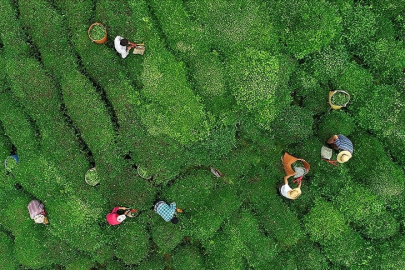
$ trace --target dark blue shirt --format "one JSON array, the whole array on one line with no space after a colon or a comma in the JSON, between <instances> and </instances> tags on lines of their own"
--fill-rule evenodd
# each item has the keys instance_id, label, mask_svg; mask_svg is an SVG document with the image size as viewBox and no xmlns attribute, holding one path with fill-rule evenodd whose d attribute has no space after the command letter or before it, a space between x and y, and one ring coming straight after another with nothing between
<instances>
[{"instance_id":1,"label":"dark blue shirt","mask_svg":"<svg viewBox=\"0 0 405 270\"><path fill-rule=\"evenodd\" d=\"M345 151L349 151L352 155L353 151L353 145L351 141L346 137L343 135L339 134L337 139L334 142L338 148L339 149Z\"/></svg>"}]
</instances>

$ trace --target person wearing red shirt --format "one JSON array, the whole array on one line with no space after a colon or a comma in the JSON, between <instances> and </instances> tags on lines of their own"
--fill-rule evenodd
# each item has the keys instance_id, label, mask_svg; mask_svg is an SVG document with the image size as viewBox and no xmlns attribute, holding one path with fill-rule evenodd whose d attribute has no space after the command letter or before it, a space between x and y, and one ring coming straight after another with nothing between
<instances>
[{"instance_id":1,"label":"person wearing red shirt","mask_svg":"<svg viewBox=\"0 0 405 270\"><path fill-rule=\"evenodd\" d=\"M118 225L125 220L127 216L131 215L131 209L130 209L126 207L114 207L111 213L107 214L106 218L109 224L112 225Z\"/></svg>"}]
</instances>

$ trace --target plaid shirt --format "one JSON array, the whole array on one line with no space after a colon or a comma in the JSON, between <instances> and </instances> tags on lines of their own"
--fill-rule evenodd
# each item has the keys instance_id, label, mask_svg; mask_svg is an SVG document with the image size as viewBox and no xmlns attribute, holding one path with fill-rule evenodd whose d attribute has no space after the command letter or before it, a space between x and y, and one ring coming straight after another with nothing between
<instances>
[{"instance_id":1,"label":"plaid shirt","mask_svg":"<svg viewBox=\"0 0 405 270\"><path fill-rule=\"evenodd\" d=\"M171 220L173 217L175 213L176 209L176 203L174 202L169 205L163 201L159 201L159 202L155 204L154 210L167 222Z\"/></svg>"},{"instance_id":2,"label":"plaid shirt","mask_svg":"<svg viewBox=\"0 0 405 270\"><path fill-rule=\"evenodd\" d=\"M353 151L353 145L351 141L346 137L343 135L339 134L337 139L334 142L338 148L344 151L349 151L352 155Z\"/></svg>"},{"instance_id":3,"label":"plaid shirt","mask_svg":"<svg viewBox=\"0 0 405 270\"><path fill-rule=\"evenodd\" d=\"M44 214L44 205L37 200L33 200L28 204L28 208L31 219L34 219L34 217L40 214Z\"/></svg>"}]
</instances>

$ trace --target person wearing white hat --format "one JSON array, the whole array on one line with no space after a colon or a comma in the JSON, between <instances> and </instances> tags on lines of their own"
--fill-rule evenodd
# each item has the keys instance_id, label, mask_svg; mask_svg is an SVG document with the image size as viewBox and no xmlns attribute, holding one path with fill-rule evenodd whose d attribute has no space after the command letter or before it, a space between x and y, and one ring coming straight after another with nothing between
<instances>
[{"instance_id":1,"label":"person wearing white hat","mask_svg":"<svg viewBox=\"0 0 405 270\"><path fill-rule=\"evenodd\" d=\"M44 210L44 205L37 200L32 200L28 205L29 215L30 213L30 218L34 220L35 223L40 224L48 224L48 220L46 216L46 214Z\"/></svg>"},{"instance_id":2,"label":"person wearing white hat","mask_svg":"<svg viewBox=\"0 0 405 270\"><path fill-rule=\"evenodd\" d=\"M344 163L348 161L352 156L353 152L354 151L352 142L345 136L341 134L337 135L335 135L331 137L327 140L327 143L334 149L339 151L339 153L337 156L337 161L340 163Z\"/></svg>"}]
</instances>

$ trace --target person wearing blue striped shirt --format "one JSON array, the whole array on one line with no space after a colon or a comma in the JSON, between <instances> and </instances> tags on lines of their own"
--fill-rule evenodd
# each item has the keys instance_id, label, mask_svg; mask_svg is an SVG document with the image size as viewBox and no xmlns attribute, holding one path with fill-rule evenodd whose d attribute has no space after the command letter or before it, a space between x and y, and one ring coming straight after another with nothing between
<instances>
[{"instance_id":1,"label":"person wearing blue striped shirt","mask_svg":"<svg viewBox=\"0 0 405 270\"><path fill-rule=\"evenodd\" d=\"M327 143L334 149L339 151L339 153L337 157L337 161L340 163L344 163L348 161L352 156L353 152L353 145L351 141L345 136L341 134L337 135L334 135L327 140Z\"/></svg>"}]
</instances>

